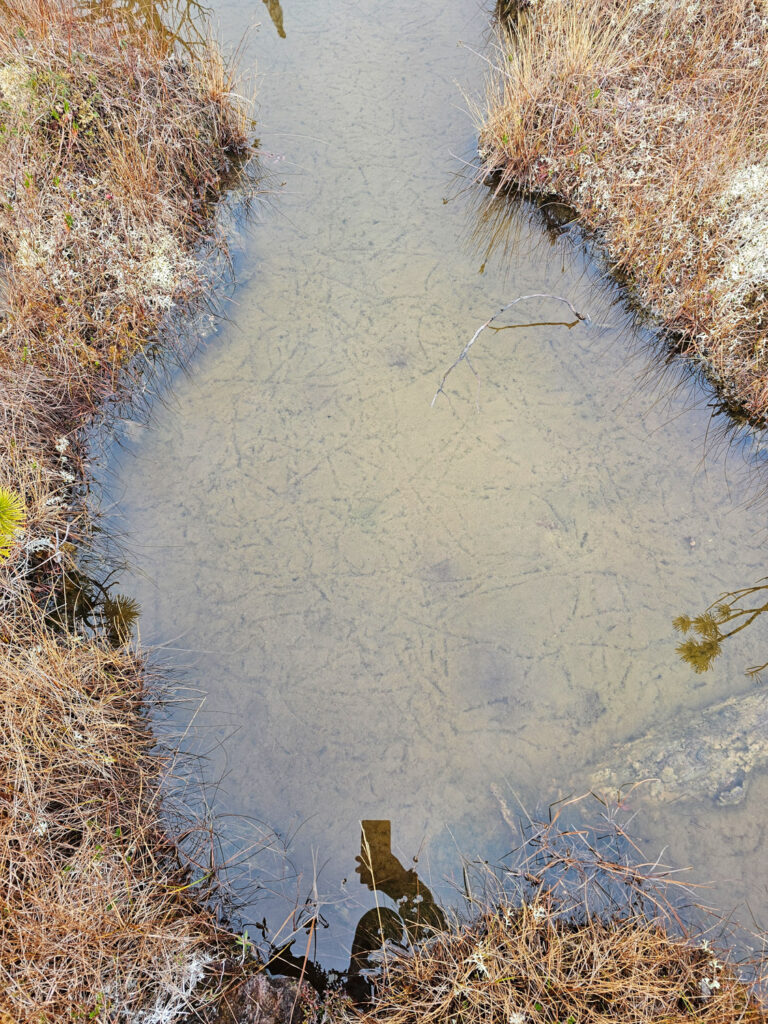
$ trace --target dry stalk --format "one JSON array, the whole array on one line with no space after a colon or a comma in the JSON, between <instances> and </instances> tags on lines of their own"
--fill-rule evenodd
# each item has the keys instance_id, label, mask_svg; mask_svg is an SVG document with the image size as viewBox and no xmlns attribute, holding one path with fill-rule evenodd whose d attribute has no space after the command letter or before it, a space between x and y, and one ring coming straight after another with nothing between
<instances>
[{"instance_id":1,"label":"dry stalk","mask_svg":"<svg viewBox=\"0 0 768 1024\"><path fill-rule=\"evenodd\" d=\"M548 293L534 293L526 295L521 295L504 305L479 327L465 345L457 358L448 368L445 372L431 401L431 407L433 407L439 395L444 392L444 386L449 375L464 359L475 374L475 371L469 358L470 350L484 330L491 328L496 319L518 303L532 299L539 298L551 299L565 304L576 318L576 322L580 321L589 323L590 318L586 315L578 312L567 298ZM564 326L572 326L570 323Z\"/></svg>"}]
</instances>

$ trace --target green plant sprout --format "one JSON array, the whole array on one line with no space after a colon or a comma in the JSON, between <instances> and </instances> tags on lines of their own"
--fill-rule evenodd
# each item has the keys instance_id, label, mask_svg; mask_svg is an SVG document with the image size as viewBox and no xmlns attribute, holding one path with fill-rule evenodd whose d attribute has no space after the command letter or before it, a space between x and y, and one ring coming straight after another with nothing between
<instances>
[{"instance_id":1,"label":"green plant sprout","mask_svg":"<svg viewBox=\"0 0 768 1024\"><path fill-rule=\"evenodd\" d=\"M17 534L24 526L26 519L25 508L23 500L17 493L0 485L0 561L8 558L14 540Z\"/></svg>"},{"instance_id":2,"label":"green plant sprout","mask_svg":"<svg viewBox=\"0 0 768 1024\"><path fill-rule=\"evenodd\" d=\"M235 946L239 947L241 958L241 963L243 963L248 955L255 955L254 943L248 938L248 931L246 927L241 935L235 938Z\"/></svg>"}]
</instances>

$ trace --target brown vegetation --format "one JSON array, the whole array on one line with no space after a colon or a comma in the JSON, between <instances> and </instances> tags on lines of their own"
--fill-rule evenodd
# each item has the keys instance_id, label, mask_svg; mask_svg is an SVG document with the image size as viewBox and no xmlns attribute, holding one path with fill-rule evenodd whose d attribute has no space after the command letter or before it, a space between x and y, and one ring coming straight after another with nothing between
<instances>
[{"instance_id":1,"label":"brown vegetation","mask_svg":"<svg viewBox=\"0 0 768 1024\"><path fill-rule=\"evenodd\" d=\"M206 881L189 888L194 879L160 821L157 784L165 762L152 751L155 742L145 718L146 696L141 662L129 651L110 651L72 635L67 642L36 628L30 636L15 636L0 648L0 693L1 777L0 862L2 873L2 913L0 923L0 1008L14 1021L119 1020L130 1011L152 1007L158 1022L175 1019L170 1010L176 1002L181 1008L211 959L216 926L204 903L211 887Z\"/></svg>"},{"instance_id":2,"label":"brown vegetation","mask_svg":"<svg viewBox=\"0 0 768 1024\"><path fill-rule=\"evenodd\" d=\"M575 209L582 224L596 231L612 261L629 281L638 300L705 369L731 406L758 422L768 415L768 162L768 8L763 0L692 0L681 4L660 0L507 0L499 5L502 23L481 131L484 174L498 174L500 182L542 195L558 195Z\"/></svg>"},{"instance_id":3,"label":"brown vegetation","mask_svg":"<svg viewBox=\"0 0 768 1024\"><path fill-rule=\"evenodd\" d=\"M228 79L215 49L181 60L151 31L126 33L114 18L86 19L70 0L0 0L0 256L0 480L5 514L0 561L0 1021L135 1020L147 1024L167 1024L179 1016L213 956L220 932L208 900L215 879L186 863L160 809L158 784L166 762L156 750L146 717L150 696L142 658L125 644L119 629L92 632L71 616L52 615L76 572L77 542L88 530L79 432L105 400L119 393L125 361L156 336L169 312L199 294L206 280L198 254L209 239L211 207L247 146L247 121L230 96Z\"/></svg>"},{"instance_id":4,"label":"brown vegetation","mask_svg":"<svg viewBox=\"0 0 768 1024\"><path fill-rule=\"evenodd\" d=\"M438 935L430 944L407 955L399 954L388 958L384 983L378 988L373 1008L358 1018L366 1024L421 1024L451 1022L458 1024L635 1024L699 1022L703 1024L766 1024L768 1013L730 967L723 966L711 950L671 939L660 925L635 919L608 921L591 919L581 925L559 919L545 902L519 907L501 905L467 926Z\"/></svg>"}]
</instances>

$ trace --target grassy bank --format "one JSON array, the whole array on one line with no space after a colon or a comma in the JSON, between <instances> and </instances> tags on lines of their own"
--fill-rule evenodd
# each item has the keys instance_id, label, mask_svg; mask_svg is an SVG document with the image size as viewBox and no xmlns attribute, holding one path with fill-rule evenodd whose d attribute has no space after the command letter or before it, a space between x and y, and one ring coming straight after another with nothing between
<instances>
[{"instance_id":1,"label":"grassy bank","mask_svg":"<svg viewBox=\"0 0 768 1024\"><path fill-rule=\"evenodd\" d=\"M574 208L582 224L594 231L641 303L688 354L701 363L732 409L763 422L768 414L768 259L768 7L763 0L693 0L683 4L662 0L504 0L498 4L502 25L480 133L484 172L534 194L558 196Z\"/></svg>"},{"instance_id":2,"label":"grassy bank","mask_svg":"<svg viewBox=\"0 0 768 1024\"><path fill-rule=\"evenodd\" d=\"M104 1020L170 1024L220 952L221 933L209 901L216 880L186 864L160 808L159 785L166 761L156 750L146 716L152 699L142 656L130 647L120 626L131 607L108 596L94 632L60 609L77 570L78 543L89 534L81 432L96 410L127 387L124 369L131 356L154 339L171 310L194 301L206 284L198 253L217 246L210 237L212 205L247 148L247 126L215 47L181 61L159 35L122 26L114 15L101 21L80 17L68 0L0 0L0 549L0 1018L1 1022Z\"/></svg>"}]
</instances>

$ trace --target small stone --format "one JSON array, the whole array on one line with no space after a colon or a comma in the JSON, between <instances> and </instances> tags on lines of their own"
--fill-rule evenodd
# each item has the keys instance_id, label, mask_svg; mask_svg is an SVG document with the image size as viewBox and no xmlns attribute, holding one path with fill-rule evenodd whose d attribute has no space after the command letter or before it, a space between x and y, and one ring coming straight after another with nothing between
<instances>
[{"instance_id":1,"label":"small stone","mask_svg":"<svg viewBox=\"0 0 768 1024\"><path fill-rule=\"evenodd\" d=\"M718 794L716 798L717 803L722 806L726 806L738 804L744 799L746 792L746 784L743 782L735 782L734 784L721 790Z\"/></svg>"}]
</instances>

